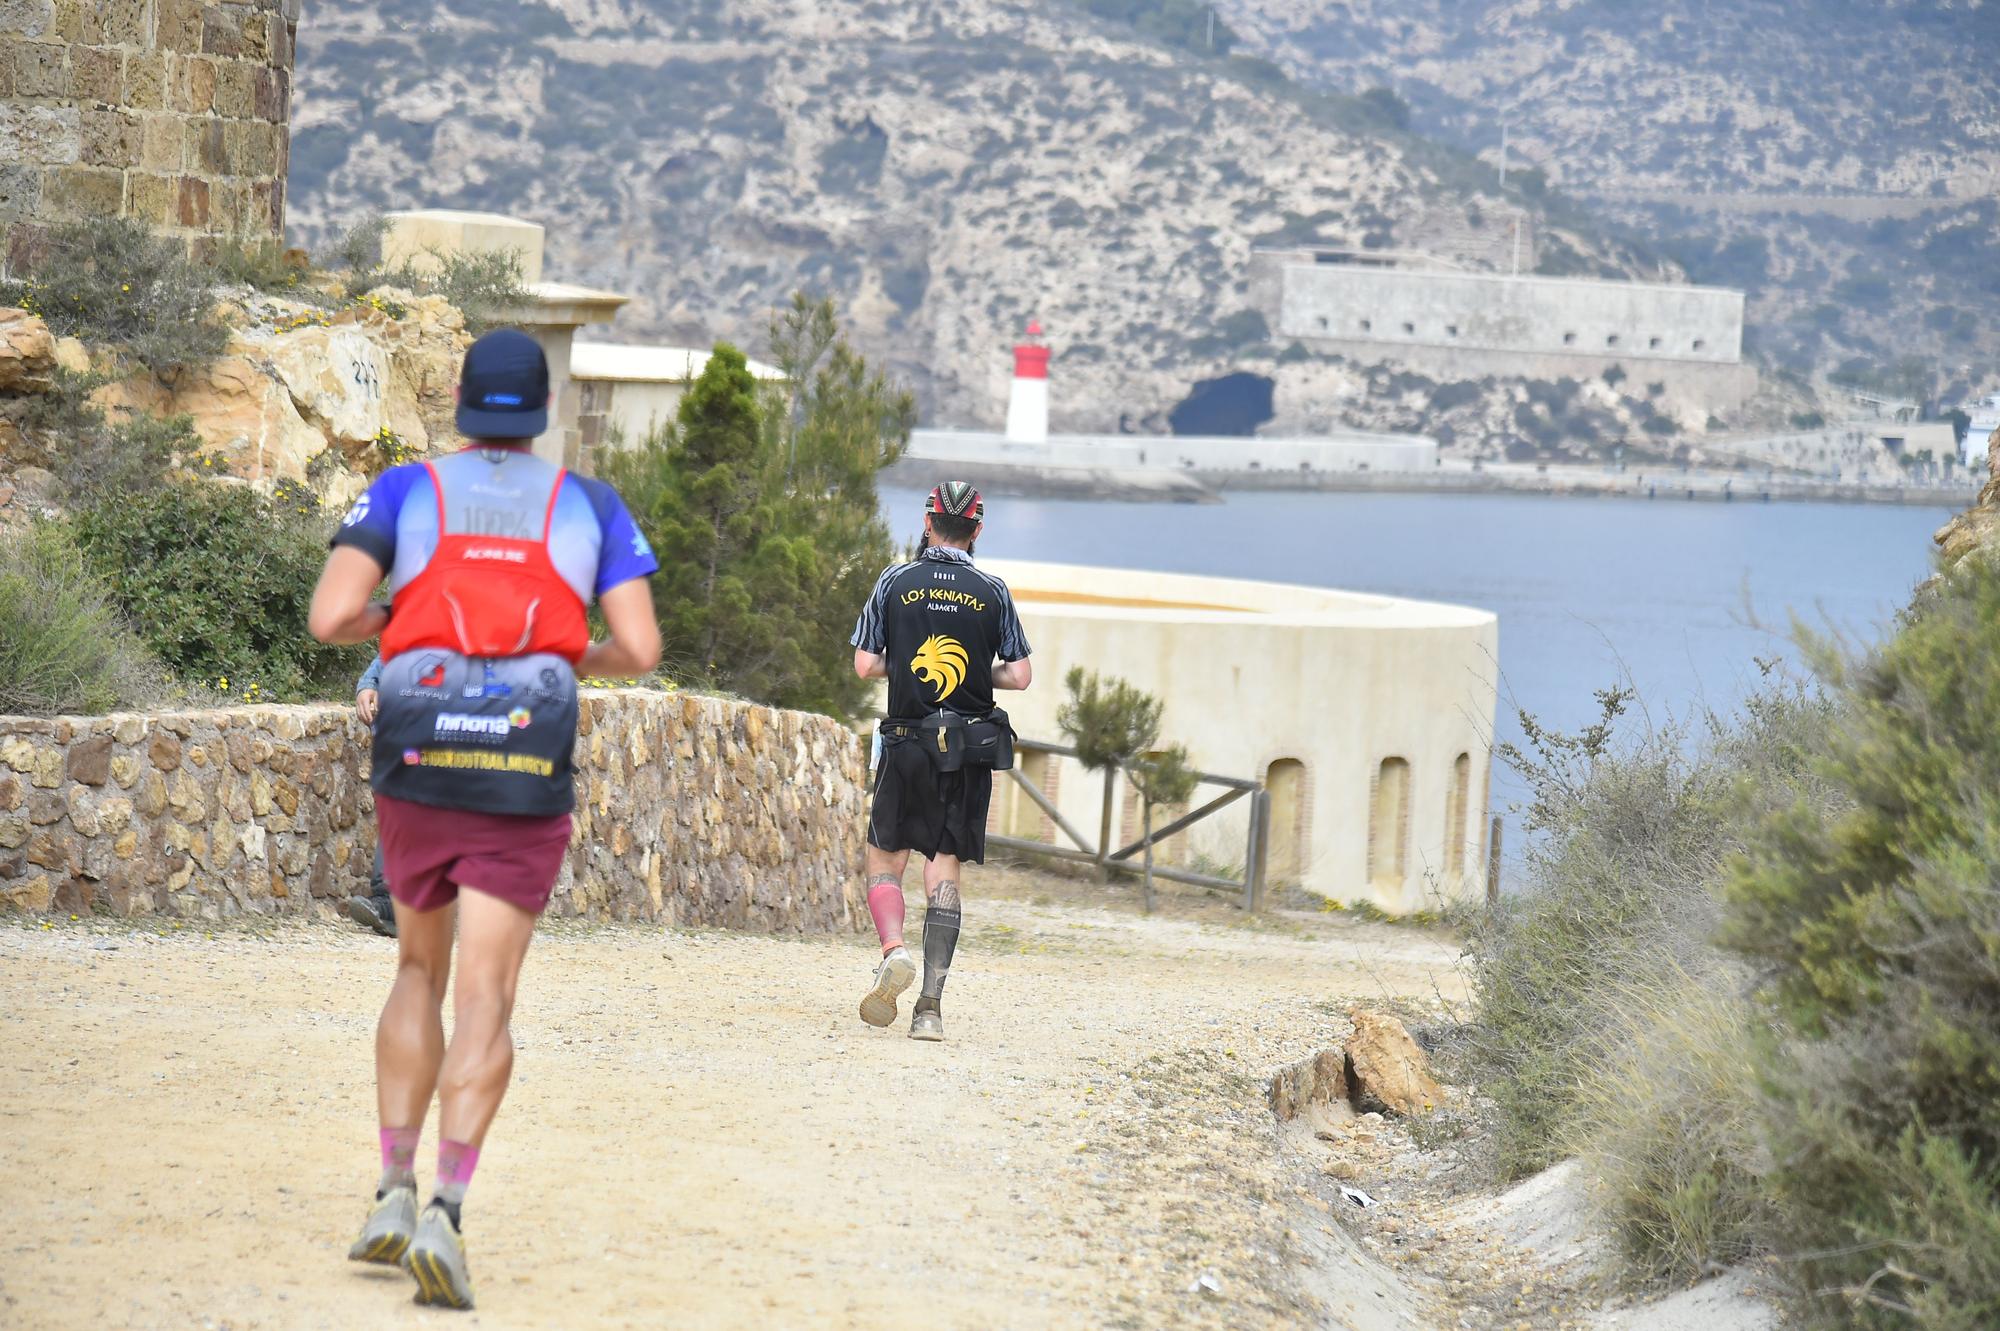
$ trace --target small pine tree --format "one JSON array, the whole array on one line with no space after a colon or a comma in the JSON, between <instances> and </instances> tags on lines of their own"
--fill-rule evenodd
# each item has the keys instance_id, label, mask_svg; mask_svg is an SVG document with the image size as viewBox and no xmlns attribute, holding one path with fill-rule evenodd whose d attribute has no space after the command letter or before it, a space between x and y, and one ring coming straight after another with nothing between
<instances>
[{"instance_id":1,"label":"small pine tree","mask_svg":"<svg viewBox=\"0 0 2000 1331\"><path fill-rule=\"evenodd\" d=\"M667 670L680 681L782 705L847 716L861 710L868 686L854 676L845 646L854 615L895 550L877 508L876 473L901 454L914 420L914 403L842 339L832 303L799 296L772 320L773 357L784 374L779 385L759 385L740 350L721 342L682 400L677 418L632 450L612 453L601 467L652 540L663 567L656 586Z\"/></svg>"},{"instance_id":2,"label":"small pine tree","mask_svg":"<svg viewBox=\"0 0 2000 1331\"><path fill-rule=\"evenodd\" d=\"M739 349L718 342L706 366L681 400L675 433L633 453L614 455L604 469L651 540L662 566L655 588L668 671L677 679L765 700L781 700L804 652L797 630L803 580L811 554L787 532L762 434L757 383Z\"/></svg>"},{"instance_id":3,"label":"small pine tree","mask_svg":"<svg viewBox=\"0 0 2000 1331\"><path fill-rule=\"evenodd\" d=\"M1058 710L1058 725L1070 741L1086 769L1105 773L1098 860L1101 872L1107 872L1116 772L1126 771L1140 797L1145 836L1143 894L1146 912L1154 908L1151 834L1154 803L1176 804L1188 798L1199 778L1188 768L1186 747L1179 745L1157 752L1164 702L1124 680L1072 667L1064 681L1070 697Z\"/></svg>"}]
</instances>

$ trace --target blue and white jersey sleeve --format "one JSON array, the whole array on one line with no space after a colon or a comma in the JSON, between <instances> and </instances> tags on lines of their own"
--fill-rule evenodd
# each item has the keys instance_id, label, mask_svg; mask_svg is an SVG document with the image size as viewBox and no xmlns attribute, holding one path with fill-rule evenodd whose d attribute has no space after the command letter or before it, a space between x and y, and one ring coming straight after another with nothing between
<instances>
[{"instance_id":1,"label":"blue and white jersey sleeve","mask_svg":"<svg viewBox=\"0 0 2000 1331\"><path fill-rule=\"evenodd\" d=\"M602 544L594 591L600 597L607 591L628 581L651 576L659 570L659 564L651 545L622 499L611 486L600 481L586 481L602 532Z\"/></svg>"},{"instance_id":2,"label":"blue and white jersey sleeve","mask_svg":"<svg viewBox=\"0 0 2000 1331\"><path fill-rule=\"evenodd\" d=\"M421 464L407 464L384 471L350 507L330 541L333 547L351 546L367 554L386 570L393 567L397 554L399 517L416 481L429 479Z\"/></svg>"},{"instance_id":3,"label":"blue and white jersey sleeve","mask_svg":"<svg viewBox=\"0 0 2000 1331\"><path fill-rule=\"evenodd\" d=\"M998 656L1001 661L1010 663L1025 659L1031 655L1031 650L1011 594L1004 584L998 584L1002 612Z\"/></svg>"},{"instance_id":4,"label":"blue and white jersey sleeve","mask_svg":"<svg viewBox=\"0 0 2000 1331\"><path fill-rule=\"evenodd\" d=\"M859 615L850 643L855 648L877 655L886 653L886 607L889 581L904 565L893 565L881 574Z\"/></svg>"}]
</instances>

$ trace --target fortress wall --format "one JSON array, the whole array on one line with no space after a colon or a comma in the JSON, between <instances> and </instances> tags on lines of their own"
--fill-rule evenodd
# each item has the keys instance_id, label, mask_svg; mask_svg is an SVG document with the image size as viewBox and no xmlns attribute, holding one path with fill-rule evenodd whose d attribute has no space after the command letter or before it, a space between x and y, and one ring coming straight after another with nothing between
<instances>
[{"instance_id":1,"label":"fortress wall","mask_svg":"<svg viewBox=\"0 0 2000 1331\"><path fill-rule=\"evenodd\" d=\"M0 904L24 910L222 918L247 914L331 915L347 896L367 891L374 841L367 732L347 705L322 704L45 719L0 717ZM867 919L856 898L866 795L866 750L850 731L828 718L704 696L637 690L585 692L578 749L576 835L550 909L554 915L787 932L848 931Z\"/></svg>"},{"instance_id":2,"label":"fortress wall","mask_svg":"<svg viewBox=\"0 0 2000 1331\"><path fill-rule=\"evenodd\" d=\"M1414 346L1541 356L1734 365L1740 363L1744 294L1720 288L1651 285L1593 280L1412 270L1389 267L1284 262L1280 264L1277 319L1273 320L1276 338L1356 342L1386 350Z\"/></svg>"},{"instance_id":3,"label":"fortress wall","mask_svg":"<svg viewBox=\"0 0 2000 1331\"><path fill-rule=\"evenodd\" d=\"M282 234L293 60L301 0L10 0L0 6L0 225L7 229L12 262L49 221L107 215L133 216L171 233L192 237L222 233Z\"/></svg>"}]
</instances>

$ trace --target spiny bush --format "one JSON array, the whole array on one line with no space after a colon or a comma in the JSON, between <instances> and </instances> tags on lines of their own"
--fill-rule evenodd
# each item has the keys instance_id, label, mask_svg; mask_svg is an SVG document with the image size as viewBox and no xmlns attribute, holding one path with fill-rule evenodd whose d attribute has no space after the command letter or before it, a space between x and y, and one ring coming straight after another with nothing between
<instances>
[{"instance_id":1,"label":"spiny bush","mask_svg":"<svg viewBox=\"0 0 2000 1331\"><path fill-rule=\"evenodd\" d=\"M117 346L159 376L171 380L185 369L210 362L227 345L228 331L212 315L212 272L192 262L177 242L156 235L143 224L128 218L98 218L56 226L26 278L0 284L0 302L17 305L41 316L54 332L90 343Z\"/></svg>"},{"instance_id":2,"label":"spiny bush","mask_svg":"<svg viewBox=\"0 0 2000 1331\"><path fill-rule=\"evenodd\" d=\"M1720 984L1727 980L1711 940L1720 920L1718 885L1750 822L1776 801L1820 803L1831 797L1810 774L1808 757L1829 716L1827 700L1811 690L1780 686L1750 699L1734 722L1710 716L1700 737L1674 724L1628 732L1629 690L1603 691L1598 722L1574 735L1550 731L1524 716L1525 748L1503 745L1502 754L1529 786L1524 890L1505 901L1473 938L1470 958L1480 1006L1473 1047L1495 1109L1499 1166L1512 1177L1544 1167L1578 1144L1566 1128L1585 1084L1620 1057L1626 1040L1653 1015L1671 1018L1673 989L1633 990L1633 976L1689 975Z\"/></svg>"},{"instance_id":3,"label":"spiny bush","mask_svg":"<svg viewBox=\"0 0 2000 1331\"><path fill-rule=\"evenodd\" d=\"M218 242L208 266L213 276L221 282L294 298L315 305L328 305L332 303L315 284L311 265L275 237L232 236L223 238Z\"/></svg>"},{"instance_id":4,"label":"spiny bush","mask_svg":"<svg viewBox=\"0 0 2000 1331\"><path fill-rule=\"evenodd\" d=\"M314 514L301 515L243 486L182 481L98 502L75 516L78 538L90 562L110 588L116 602L154 653L184 680L228 693L281 701L346 695L368 655L366 649L321 647L306 631L307 606L324 558L325 526Z\"/></svg>"},{"instance_id":5,"label":"spiny bush","mask_svg":"<svg viewBox=\"0 0 2000 1331\"><path fill-rule=\"evenodd\" d=\"M164 691L165 678L114 608L109 590L90 569L68 531L59 522L39 520L0 539L0 714L52 715L97 713L119 707L143 706L158 700Z\"/></svg>"},{"instance_id":6,"label":"spiny bush","mask_svg":"<svg viewBox=\"0 0 2000 1331\"><path fill-rule=\"evenodd\" d=\"M2000 830L2000 570L1979 557L1948 573L1887 643L1856 662L1819 650L1818 665L1842 709L1813 768L1839 801L1800 800L1765 817L1727 882L1724 939L1760 972L1760 1062L1769 1094L1770 1184L1779 1207L1781 1248L1793 1254L1809 1315L1825 1326L1963 1331L2000 1325Z\"/></svg>"},{"instance_id":7,"label":"spiny bush","mask_svg":"<svg viewBox=\"0 0 2000 1331\"><path fill-rule=\"evenodd\" d=\"M1617 727L1631 694L1613 689L1600 694L1600 721L1577 736L1551 732L1523 717L1528 746L1501 751L1530 786L1524 890L1505 900L1474 939L1471 963L1481 1007L1475 1046L1495 1108L1498 1157L1503 1172L1514 1177L1546 1167L1564 1152L1563 1129L1584 1079L1610 1055L1609 1034L1628 977L1692 963L1717 913L1706 887L1719 870L1723 851L1717 835L1727 784L1711 767L1690 757L1679 728L1651 730L1618 745Z\"/></svg>"},{"instance_id":8,"label":"spiny bush","mask_svg":"<svg viewBox=\"0 0 2000 1331\"><path fill-rule=\"evenodd\" d=\"M468 329L476 334L493 327L505 313L523 305L529 297L520 255L512 250L478 253L433 254L385 265L382 246L388 223L379 216L371 216L354 225L320 259L326 266L344 273L348 297L358 299L388 288L442 297L463 313Z\"/></svg>"},{"instance_id":9,"label":"spiny bush","mask_svg":"<svg viewBox=\"0 0 2000 1331\"><path fill-rule=\"evenodd\" d=\"M105 380L93 373L77 374L58 368L51 392L26 399L18 424L25 441L56 476L70 502L89 502L100 496L141 490L160 484L174 460L193 453L201 444L188 415L160 418L141 412L109 413L92 402L90 396Z\"/></svg>"},{"instance_id":10,"label":"spiny bush","mask_svg":"<svg viewBox=\"0 0 2000 1331\"><path fill-rule=\"evenodd\" d=\"M1576 1117L1564 1130L1565 1141L1585 1159L1602 1218L1631 1274L1643 1283L1670 1281L1684 1284L1757 1254L1768 1230L1769 1208L1760 1180L1764 1165L1759 1132L1760 1095L1740 976L1671 972L1634 979L1626 993L1627 1008L1611 1031L1605 1060L1585 1073L1576 1093Z\"/></svg>"}]
</instances>

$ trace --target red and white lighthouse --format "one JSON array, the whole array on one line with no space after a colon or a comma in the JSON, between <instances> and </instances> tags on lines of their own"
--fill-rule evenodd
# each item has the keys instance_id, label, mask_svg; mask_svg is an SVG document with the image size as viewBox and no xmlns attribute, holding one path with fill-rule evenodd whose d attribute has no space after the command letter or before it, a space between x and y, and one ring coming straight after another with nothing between
<instances>
[{"instance_id":1,"label":"red and white lighthouse","mask_svg":"<svg viewBox=\"0 0 2000 1331\"><path fill-rule=\"evenodd\" d=\"M1049 349L1043 342L1040 321L1031 319L1026 328L1024 340L1014 347L1014 373L1010 392L1005 432L1007 442L1042 444L1047 442L1049 405L1048 378Z\"/></svg>"}]
</instances>

